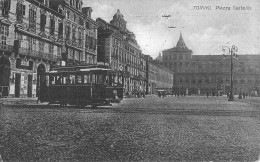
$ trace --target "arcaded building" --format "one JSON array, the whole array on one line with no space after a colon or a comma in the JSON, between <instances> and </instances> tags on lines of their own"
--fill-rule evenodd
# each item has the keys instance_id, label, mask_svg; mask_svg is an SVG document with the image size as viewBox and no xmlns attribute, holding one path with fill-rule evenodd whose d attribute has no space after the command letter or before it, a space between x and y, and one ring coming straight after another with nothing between
<instances>
[{"instance_id":1,"label":"arcaded building","mask_svg":"<svg viewBox=\"0 0 260 162\"><path fill-rule=\"evenodd\" d=\"M172 71L163 66L163 65L160 61L156 60L154 60L151 56L147 55L145 55L145 57L147 60L147 85L146 90L147 94L157 94L158 90L163 90L171 93L172 92L173 82L174 76Z\"/></svg>"},{"instance_id":2,"label":"arcaded building","mask_svg":"<svg viewBox=\"0 0 260 162\"><path fill-rule=\"evenodd\" d=\"M225 56L221 55L193 55L192 50L187 47L183 39L182 34L180 34L180 37L175 47L163 51L163 64L169 69L174 72L174 84L173 89L175 93L182 92L188 94L204 94L208 93L213 95L227 93L230 91L231 66L230 59L230 55ZM252 94L250 93L259 94L260 86L260 55L238 55L238 58L233 58L234 67L233 70L233 81L234 93L238 94L241 92Z\"/></svg>"}]
</instances>

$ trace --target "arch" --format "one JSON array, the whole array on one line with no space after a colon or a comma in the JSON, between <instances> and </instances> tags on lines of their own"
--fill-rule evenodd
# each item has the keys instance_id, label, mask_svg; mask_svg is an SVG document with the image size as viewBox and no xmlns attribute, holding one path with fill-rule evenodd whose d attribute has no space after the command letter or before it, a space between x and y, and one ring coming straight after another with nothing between
<instances>
[{"instance_id":1,"label":"arch","mask_svg":"<svg viewBox=\"0 0 260 162\"><path fill-rule=\"evenodd\" d=\"M10 61L8 57L2 56L0 59L0 95L1 93L0 97L7 97L9 94L10 74L11 76L11 65Z\"/></svg>"}]
</instances>

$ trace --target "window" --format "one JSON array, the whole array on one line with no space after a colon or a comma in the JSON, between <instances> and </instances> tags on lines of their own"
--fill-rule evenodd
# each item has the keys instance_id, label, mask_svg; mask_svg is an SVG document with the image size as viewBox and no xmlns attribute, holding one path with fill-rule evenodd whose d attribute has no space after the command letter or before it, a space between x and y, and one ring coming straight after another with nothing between
<instances>
[{"instance_id":1,"label":"window","mask_svg":"<svg viewBox=\"0 0 260 162\"><path fill-rule=\"evenodd\" d=\"M49 53L52 54L53 54L54 49L54 45L53 44L49 44Z\"/></svg>"},{"instance_id":2,"label":"window","mask_svg":"<svg viewBox=\"0 0 260 162\"><path fill-rule=\"evenodd\" d=\"M81 84L82 82L82 80L81 75L78 75L77 78L77 84Z\"/></svg>"},{"instance_id":3,"label":"window","mask_svg":"<svg viewBox=\"0 0 260 162\"><path fill-rule=\"evenodd\" d=\"M90 29L90 25L89 22L86 21L85 26L85 28Z\"/></svg>"},{"instance_id":4,"label":"window","mask_svg":"<svg viewBox=\"0 0 260 162\"><path fill-rule=\"evenodd\" d=\"M44 4L45 6L49 6L49 0L44 0Z\"/></svg>"},{"instance_id":5,"label":"window","mask_svg":"<svg viewBox=\"0 0 260 162\"><path fill-rule=\"evenodd\" d=\"M45 31L46 19L46 14L45 13L41 13L40 20L40 28L41 32L44 32Z\"/></svg>"},{"instance_id":6,"label":"window","mask_svg":"<svg viewBox=\"0 0 260 162\"><path fill-rule=\"evenodd\" d=\"M7 37L9 34L9 27L7 25L3 25L2 23L1 30L1 43L2 49L6 49L6 45Z\"/></svg>"},{"instance_id":7,"label":"window","mask_svg":"<svg viewBox=\"0 0 260 162\"><path fill-rule=\"evenodd\" d=\"M102 74L97 74L97 84L102 84L103 82L103 78Z\"/></svg>"},{"instance_id":8,"label":"window","mask_svg":"<svg viewBox=\"0 0 260 162\"><path fill-rule=\"evenodd\" d=\"M42 52L44 51L44 47L45 43L43 41L39 41L39 51Z\"/></svg>"},{"instance_id":9,"label":"window","mask_svg":"<svg viewBox=\"0 0 260 162\"><path fill-rule=\"evenodd\" d=\"M81 2L79 2L79 10L81 11L82 10L81 7Z\"/></svg>"},{"instance_id":10,"label":"window","mask_svg":"<svg viewBox=\"0 0 260 162\"><path fill-rule=\"evenodd\" d=\"M76 38L76 35L75 37L76 33L76 29L77 28L73 27L72 32L72 38L75 42Z\"/></svg>"},{"instance_id":11,"label":"window","mask_svg":"<svg viewBox=\"0 0 260 162\"><path fill-rule=\"evenodd\" d=\"M66 26L66 39L69 40L70 38L70 26Z\"/></svg>"},{"instance_id":12,"label":"window","mask_svg":"<svg viewBox=\"0 0 260 162\"><path fill-rule=\"evenodd\" d=\"M54 35L55 27L55 21L53 17L51 17L50 22L50 34L53 35Z\"/></svg>"},{"instance_id":13,"label":"window","mask_svg":"<svg viewBox=\"0 0 260 162\"><path fill-rule=\"evenodd\" d=\"M36 11L32 9L30 9L29 12L29 28L34 29L36 32Z\"/></svg>"},{"instance_id":14,"label":"window","mask_svg":"<svg viewBox=\"0 0 260 162\"><path fill-rule=\"evenodd\" d=\"M90 83L90 76L91 75L88 74L84 75L84 83L87 84L85 83Z\"/></svg>"},{"instance_id":15,"label":"window","mask_svg":"<svg viewBox=\"0 0 260 162\"><path fill-rule=\"evenodd\" d=\"M62 38L63 36L63 24L64 23L60 22L59 23L58 36Z\"/></svg>"},{"instance_id":16,"label":"window","mask_svg":"<svg viewBox=\"0 0 260 162\"><path fill-rule=\"evenodd\" d=\"M78 0L76 0L76 7L75 5L76 9L79 9L79 4Z\"/></svg>"},{"instance_id":17,"label":"window","mask_svg":"<svg viewBox=\"0 0 260 162\"><path fill-rule=\"evenodd\" d=\"M79 39L78 37L79 41L79 46L82 47L82 33L80 27L78 30Z\"/></svg>"},{"instance_id":18,"label":"window","mask_svg":"<svg viewBox=\"0 0 260 162\"><path fill-rule=\"evenodd\" d=\"M17 21L21 23L23 20L23 16L25 16L25 10L26 6L20 3L17 3L16 10L16 17Z\"/></svg>"},{"instance_id":19,"label":"window","mask_svg":"<svg viewBox=\"0 0 260 162\"><path fill-rule=\"evenodd\" d=\"M70 11L67 10L67 19L71 18L70 17Z\"/></svg>"},{"instance_id":20,"label":"window","mask_svg":"<svg viewBox=\"0 0 260 162\"><path fill-rule=\"evenodd\" d=\"M57 47L57 55L60 56L61 56L61 47Z\"/></svg>"},{"instance_id":21,"label":"window","mask_svg":"<svg viewBox=\"0 0 260 162\"><path fill-rule=\"evenodd\" d=\"M82 18L80 16L79 20L79 24L82 26L84 26L84 22Z\"/></svg>"},{"instance_id":22,"label":"window","mask_svg":"<svg viewBox=\"0 0 260 162\"><path fill-rule=\"evenodd\" d=\"M96 83L96 76L97 75L93 74L91 80L92 78L91 83Z\"/></svg>"},{"instance_id":23,"label":"window","mask_svg":"<svg viewBox=\"0 0 260 162\"><path fill-rule=\"evenodd\" d=\"M28 44L28 48L29 50L33 50L35 48L36 40L30 37L27 37Z\"/></svg>"},{"instance_id":24,"label":"window","mask_svg":"<svg viewBox=\"0 0 260 162\"><path fill-rule=\"evenodd\" d=\"M75 75L70 75L70 84L75 84Z\"/></svg>"},{"instance_id":25,"label":"window","mask_svg":"<svg viewBox=\"0 0 260 162\"><path fill-rule=\"evenodd\" d=\"M75 14L74 14L74 21L75 23L77 19L77 15Z\"/></svg>"},{"instance_id":26,"label":"window","mask_svg":"<svg viewBox=\"0 0 260 162\"><path fill-rule=\"evenodd\" d=\"M2 12L2 15L7 16L9 11L10 11L11 0L5 0L1 2L2 6L1 8Z\"/></svg>"}]
</instances>

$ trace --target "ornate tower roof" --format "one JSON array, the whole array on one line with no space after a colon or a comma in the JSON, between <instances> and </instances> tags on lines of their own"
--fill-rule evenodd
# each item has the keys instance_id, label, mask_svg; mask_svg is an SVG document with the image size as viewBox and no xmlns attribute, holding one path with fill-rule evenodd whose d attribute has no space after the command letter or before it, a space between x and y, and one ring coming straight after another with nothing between
<instances>
[{"instance_id":1,"label":"ornate tower roof","mask_svg":"<svg viewBox=\"0 0 260 162\"><path fill-rule=\"evenodd\" d=\"M113 15L113 20L110 21L110 24L122 29L126 29L126 21L124 20L124 16L122 14L119 9L118 9L114 16Z\"/></svg>"},{"instance_id":2,"label":"ornate tower roof","mask_svg":"<svg viewBox=\"0 0 260 162\"><path fill-rule=\"evenodd\" d=\"M176 48L181 48L186 49L187 47L183 39L182 34L180 31L180 36L176 46Z\"/></svg>"}]
</instances>

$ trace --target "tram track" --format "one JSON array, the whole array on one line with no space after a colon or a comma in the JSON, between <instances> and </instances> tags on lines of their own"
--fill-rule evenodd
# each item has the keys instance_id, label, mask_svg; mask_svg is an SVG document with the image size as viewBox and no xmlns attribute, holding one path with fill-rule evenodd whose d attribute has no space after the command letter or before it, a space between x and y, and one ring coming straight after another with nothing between
<instances>
[{"instance_id":1,"label":"tram track","mask_svg":"<svg viewBox=\"0 0 260 162\"><path fill-rule=\"evenodd\" d=\"M94 108L89 107L81 108L77 108L73 106L62 107L58 105L5 105L5 107L10 108L14 111L38 112L40 111L41 112L45 111L50 112L58 112L62 111L64 113L68 112L69 114L70 112L77 113L123 113L121 114L130 113L151 114L151 115L155 114L172 115L185 115L206 116L231 116L252 117L260 117L260 111L258 110L226 110L198 109L194 108L190 109L184 108L169 108L159 107L155 108L141 107L132 108L134 107L128 107L120 108L119 106L115 107L107 107L109 106L103 107L105 106Z\"/></svg>"}]
</instances>

